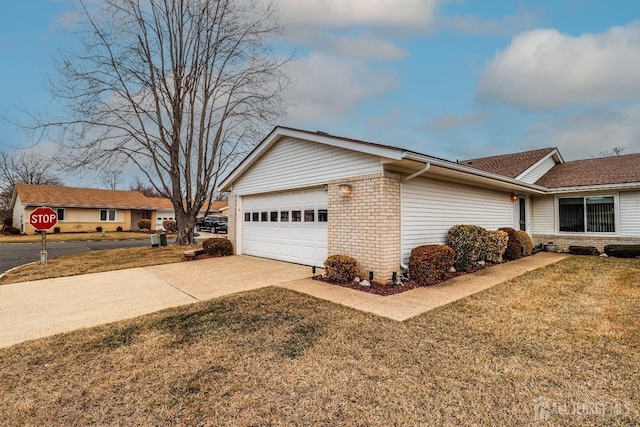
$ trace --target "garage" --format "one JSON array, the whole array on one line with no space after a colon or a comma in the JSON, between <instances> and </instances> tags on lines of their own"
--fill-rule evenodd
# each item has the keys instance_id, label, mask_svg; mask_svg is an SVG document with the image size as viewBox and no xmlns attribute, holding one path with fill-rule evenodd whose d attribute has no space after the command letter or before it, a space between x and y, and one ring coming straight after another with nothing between
<instances>
[{"instance_id":1,"label":"garage","mask_svg":"<svg viewBox=\"0 0 640 427\"><path fill-rule=\"evenodd\" d=\"M242 250L243 254L309 265L321 266L328 255L328 233L327 228L328 214L327 210L328 202L327 192L321 187L310 189L245 196L242 201L242 211L239 219L242 223Z\"/></svg>"}]
</instances>

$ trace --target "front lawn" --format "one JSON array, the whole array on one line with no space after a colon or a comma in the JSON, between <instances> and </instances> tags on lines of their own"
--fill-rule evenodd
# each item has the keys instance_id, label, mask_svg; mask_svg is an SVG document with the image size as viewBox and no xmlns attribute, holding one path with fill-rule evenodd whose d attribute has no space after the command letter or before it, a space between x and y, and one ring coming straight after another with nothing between
<instances>
[{"instance_id":1,"label":"front lawn","mask_svg":"<svg viewBox=\"0 0 640 427\"><path fill-rule=\"evenodd\" d=\"M106 232L104 236L99 232L64 233L47 233L46 238L47 242L73 241L120 240L129 240L150 239L150 234L141 232ZM0 234L0 243L27 243L40 242L42 238L40 234L18 235Z\"/></svg>"},{"instance_id":2,"label":"front lawn","mask_svg":"<svg viewBox=\"0 0 640 427\"><path fill-rule=\"evenodd\" d=\"M20 344L0 351L0 417L5 425L398 425L639 425L640 417L640 261L583 257L573 257L404 322L392 321L279 288L267 288L144 316L136 319ZM536 421L535 413L548 421Z\"/></svg>"}]
</instances>

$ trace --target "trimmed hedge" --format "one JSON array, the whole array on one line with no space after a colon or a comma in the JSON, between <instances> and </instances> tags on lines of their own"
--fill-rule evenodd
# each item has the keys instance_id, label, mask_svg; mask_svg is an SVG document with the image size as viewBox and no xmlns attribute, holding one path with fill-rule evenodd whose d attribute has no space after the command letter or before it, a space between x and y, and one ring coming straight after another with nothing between
<instances>
[{"instance_id":1,"label":"trimmed hedge","mask_svg":"<svg viewBox=\"0 0 640 427\"><path fill-rule=\"evenodd\" d=\"M353 257L337 254L339 255L331 255L324 261L325 273L327 279L339 282L350 282L356 277L357 271L357 262Z\"/></svg>"},{"instance_id":2,"label":"trimmed hedge","mask_svg":"<svg viewBox=\"0 0 640 427\"><path fill-rule=\"evenodd\" d=\"M481 259L490 263L498 263L502 262L504 254L506 250L509 238L507 233L505 231L497 230L486 230L482 238L482 250Z\"/></svg>"},{"instance_id":3,"label":"trimmed hedge","mask_svg":"<svg viewBox=\"0 0 640 427\"><path fill-rule=\"evenodd\" d=\"M151 228L151 220L149 219L141 219L137 221L137 225L139 229L144 230L150 230Z\"/></svg>"},{"instance_id":4,"label":"trimmed hedge","mask_svg":"<svg viewBox=\"0 0 640 427\"><path fill-rule=\"evenodd\" d=\"M203 241L202 244L203 249L210 255L215 256L228 256L233 254L233 247L231 241L227 239L219 238L210 238Z\"/></svg>"},{"instance_id":5,"label":"trimmed hedge","mask_svg":"<svg viewBox=\"0 0 640 427\"><path fill-rule=\"evenodd\" d=\"M423 245L412 249L408 265L408 269L409 277L424 286L431 285L441 282L454 264L455 254L454 250L448 246L438 245Z\"/></svg>"},{"instance_id":6,"label":"trimmed hedge","mask_svg":"<svg viewBox=\"0 0 640 427\"><path fill-rule=\"evenodd\" d=\"M509 238L506 250L504 254L504 258L508 260L514 260L522 258L522 242L519 233L515 229L507 227L498 229L507 233Z\"/></svg>"},{"instance_id":7,"label":"trimmed hedge","mask_svg":"<svg viewBox=\"0 0 640 427\"><path fill-rule=\"evenodd\" d=\"M473 225L455 225L448 230L447 239L448 245L455 253L454 267L459 271L469 271L480 258L482 254L483 236L486 232L484 228Z\"/></svg>"},{"instance_id":8,"label":"trimmed hedge","mask_svg":"<svg viewBox=\"0 0 640 427\"><path fill-rule=\"evenodd\" d=\"M531 256L533 253L533 246L534 248L533 242L531 238L527 232L522 230L517 230L521 243L522 256L526 257L527 256Z\"/></svg>"},{"instance_id":9,"label":"trimmed hedge","mask_svg":"<svg viewBox=\"0 0 640 427\"><path fill-rule=\"evenodd\" d=\"M599 252L597 248L592 246L571 246L568 248L570 253L576 255L599 255Z\"/></svg>"},{"instance_id":10,"label":"trimmed hedge","mask_svg":"<svg viewBox=\"0 0 640 427\"><path fill-rule=\"evenodd\" d=\"M613 245L606 245L604 248L604 252L609 256L623 258L634 258L640 256L640 245L634 244L630 245L618 244Z\"/></svg>"},{"instance_id":11,"label":"trimmed hedge","mask_svg":"<svg viewBox=\"0 0 640 427\"><path fill-rule=\"evenodd\" d=\"M177 230L177 226L176 221L172 220L164 220L162 224L164 229L171 232L175 232Z\"/></svg>"}]
</instances>

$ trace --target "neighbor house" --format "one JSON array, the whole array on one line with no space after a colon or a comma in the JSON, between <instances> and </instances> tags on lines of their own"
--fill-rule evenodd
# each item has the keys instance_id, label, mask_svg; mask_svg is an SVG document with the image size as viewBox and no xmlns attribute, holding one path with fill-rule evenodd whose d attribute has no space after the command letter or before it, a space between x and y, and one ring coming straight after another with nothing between
<instances>
[{"instance_id":1,"label":"neighbor house","mask_svg":"<svg viewBox=\"0 0 640 427\"><path fill-rule=\"evenodd\" d=\"M373 271L376 278L388 280L393 272L405 269L412 248L425 244L446 244L447 229L456 224L474 224L490 229L510 227L527 231L537 243L553 241L561 246L573 244L601 246L610 243L640 243L640 155L635 155L566 162L555 147L520 153L454 162L404 149L334 136L324 133L277 127L225 178L220 189L229 192L229 236L237 253L318 266L331 254L345 254L356 258L362 272Z\"/></svg>"}]
</instances>

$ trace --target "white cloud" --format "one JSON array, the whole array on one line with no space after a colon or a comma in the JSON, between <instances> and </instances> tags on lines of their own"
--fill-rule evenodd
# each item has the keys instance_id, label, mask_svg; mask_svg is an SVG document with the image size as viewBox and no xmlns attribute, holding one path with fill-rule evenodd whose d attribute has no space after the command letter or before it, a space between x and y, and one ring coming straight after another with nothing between
<instances>
[{"instance_id":1,"label":"white cloud","mask_svg":"<svg viewBox=\"0 0 640 427\"><path fill-rule=\"evenodd\" d=\"M580 104L595 104L612 101L640 99L640 21L621 27L613 27L601 34L587 34L576 37L560 33L552 29L541 29L525 32L515 37L506 49L497 53L480 77L477 89L479 100L495 101L526 109L548 109Z\"/></svg>"},{"instance_id":2,"label":"white cloud","mask_svg":"<svg viewBox=\"0 0 640 427\"><path fill-rule=\"evenodd\" d=\"M509 15L499 19L485 19L476 15L458 16L444 19L440 26L473 35L512 35L524 29L531 28L539 18L533 13L526 10L514 15Z\"/></svg>"},{"instance_id":3,"label":"white cloud","mask_svg":"<svg viewBox=\"0 0 640 427\"><path fill-rule=\"evenodd\" d=\"M529 137L537 142L537 146L558 146L565 159L569 160L587 158L595 156L604 151L609 151L615 147L625 147L625 154L640 153L640 104L632 104L625 106L614 106L603 108L591 109L583 114L566 116L561 118L538 122L528 130Z\"/></svg>"},{"instance_id":4,"label":"white cloud","mask_svg":"<svg viewBox=\"0 0 640 427\"><path fill-rule=\"evenodd\" d=\"M287 23L296 26L318 25L330 27L347 27L357 25L367 25L396 28L424 28L430 24L437 4L437 0L281 0L280 4L284 13Z\"/></svg>"},{"instance_id":5,"label":"white cloud","mask_svg":"<svg viewBox=\"0 0 640 427\"><path fill-rule=\"evenodd\" d=\"M388 72L372 70L362 61L313 52L310 56L291 62L289 71L294 81L293 86L288 90L287 98L293 105L290 109L289 119L296 121L315 120L323 121L342 117L366 101L398 87L395 77Z\"/></svg>"}]
</instances>

